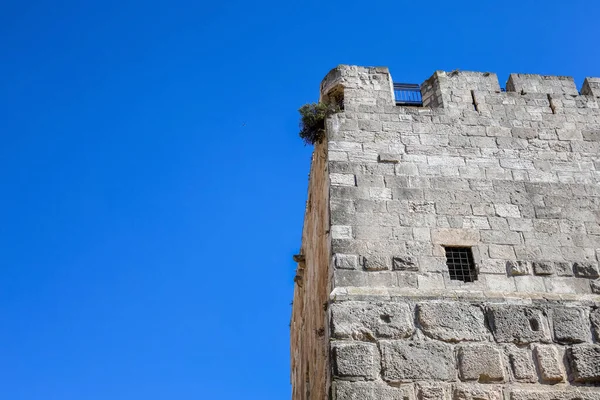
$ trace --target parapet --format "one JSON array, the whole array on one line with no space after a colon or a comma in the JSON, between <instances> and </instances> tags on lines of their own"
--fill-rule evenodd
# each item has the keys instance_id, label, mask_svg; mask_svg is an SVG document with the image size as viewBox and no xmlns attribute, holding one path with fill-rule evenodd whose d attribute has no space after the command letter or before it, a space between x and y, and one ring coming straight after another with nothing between
<instances>
[{"instance_id":1,"label":"parapet","mask_svg":"<svg viewBox=\"0 0 600 400\"><path fill-rule=\"evenodd\" d=\"M529 93L558 94L571 95L575 96L579 95L576 85L572 77L564 76L553 76L529 74L511 74L507 82L506 90L510 92Z\"/></svg>"},{"instance_id":2,"label":"parapet","mask_svg":"<svg viewBox=\"0 0 600 400\"><path fill-rule=\"evenodd\" d=\"M560 99L564 99L568 102L576 101L578 107L581 103L586 108L588 103L600 97L600 78L586 78L580 93L572 77L530 74L510 74L505 91L501 86L495 73L454 70L450 72L437 71L428 79L420 85L423 107L457 110L467 110L486 111L486 102L505 104L514 102L514 96L524 96L523 99L540 102L544 99L548 101L555 100L555 104L550 105L553 113L557 110L556 104L560 104ZM336 100L353 109L368 107L393 107L397 104L395 100L392 78L387 67L364 67L341 65L329 72L321 84L321 100Z\"/></svg>"}]
</instances>

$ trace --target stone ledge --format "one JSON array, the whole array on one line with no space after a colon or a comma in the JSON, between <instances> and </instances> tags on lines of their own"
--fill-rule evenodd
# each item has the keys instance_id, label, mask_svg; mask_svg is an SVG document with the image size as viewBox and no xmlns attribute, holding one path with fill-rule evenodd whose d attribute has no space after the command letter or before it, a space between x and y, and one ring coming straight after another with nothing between
<instances>
[{"instance_id":1,"label":"stone ledge","mask_svg":"<svg viewBox=\"0 0 600 400\"><path fill-rule=\"evenodd\" d=\"M535 293L513 292L508 293L480 291L452 290L430 290L399 288L377 287L360 287L347 286L335 288L330 292L330 301L346 301L350 300L367 301L390 301L396 299L427 299L481 301L501 301L505 303L530 304L541 301L577 302L582 305L596 306L600 306L600 295L594 294L576 295L570 294L548 293Z\"/></svg>"}]
</instances>

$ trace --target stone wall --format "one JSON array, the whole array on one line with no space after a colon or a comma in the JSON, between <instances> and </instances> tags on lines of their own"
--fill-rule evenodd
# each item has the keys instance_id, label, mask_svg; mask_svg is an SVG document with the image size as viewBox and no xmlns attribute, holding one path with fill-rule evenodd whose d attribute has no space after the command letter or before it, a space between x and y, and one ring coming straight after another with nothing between
<instances>
[{"instance_id":1,"label":"stone wall","mask_svg":"<svg viewBox=\"0 0 600 400\"><path fill-rule=\"evenodd\" d=\"M327 145L323 143L315 147L311 166L310 181L302 238L302 247L299 255L295 257L298 264L295 280L295 286L290 327L291 335L291 379L293 390L293 400L326 399L329 391L329 334L326 309L332 281L329 269L330 250L329 231L329 209L328 205L329 185L327 174Z\"/></svg>"},{"instance_id":2,"label":"stone wall","mask_svg":"<svg viewBox=\"0 0 600 400\"><path fill-rule=\"evenodd\" d=\"M600 79L588 77L579 94L571 77L512 74L503 92L494 73L438 71L421 85L424 107L395 106L391 77L387 69L340 66L329 73L321 85L322 99L332 92L343 96L344 110L327 120L327 175L329 182L329 226L331 286L328 308L329 372L332 376L326 397L293 397L299 399L373 400L378 399L470 399L553 400L600 399L600 346L598 342L600 294L599 266L600 248ZM444 248L449 246L471 247L478 276L474 283L450 279Z\"/></svg>"}]
</instances>

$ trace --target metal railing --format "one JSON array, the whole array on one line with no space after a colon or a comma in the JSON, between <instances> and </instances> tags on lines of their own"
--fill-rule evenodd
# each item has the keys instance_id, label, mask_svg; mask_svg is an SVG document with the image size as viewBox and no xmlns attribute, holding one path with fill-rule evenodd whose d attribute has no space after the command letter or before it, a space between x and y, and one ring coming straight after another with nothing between
<instances>
[{"instance_id":1,"label":"metal railing","mask_svg":"<svg viewBox=\"0 0 600 400\"><path fill-rule=\"evenodd\" d=\"M393 86L396 105L409 105L422 106L422 98L419 84L395 83L394 82Z\"/></svg>"}]
</instances>

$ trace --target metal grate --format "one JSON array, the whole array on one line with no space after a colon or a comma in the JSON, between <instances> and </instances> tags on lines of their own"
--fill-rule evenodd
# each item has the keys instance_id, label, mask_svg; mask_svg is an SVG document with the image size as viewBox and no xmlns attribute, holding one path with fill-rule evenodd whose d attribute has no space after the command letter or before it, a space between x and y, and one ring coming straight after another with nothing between
<instances>
[{"instance_id":1,"label":"metal grate","mask_svg":"<svg viewBox=\"0 0 600 400\"><path fill-rule=\"evenodd\" d=\"M419 84L394 83L393 85L396 105L407 105L422 106L422 100L420 88Z\"/></svg>"},{"instance_id":2,"label":"metal grate","mask_svg":"<svg viewBox=\"0 0 600 400\"><path fill-rule=\"evenodd\" d=\"M450 280L459 280L465 282L472 282L477 280L477 273L475 269L475 264L473 260L472 250L468 247L445 247L447 264L449 270Z\"/></svg>"}]
</instances>

